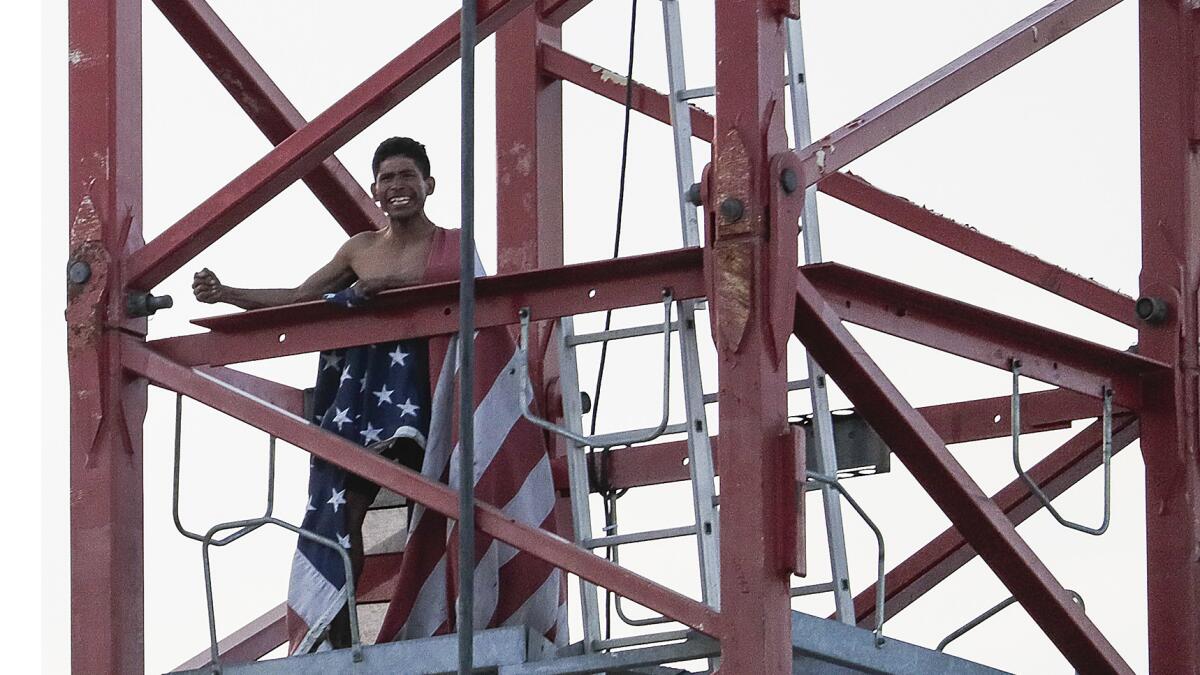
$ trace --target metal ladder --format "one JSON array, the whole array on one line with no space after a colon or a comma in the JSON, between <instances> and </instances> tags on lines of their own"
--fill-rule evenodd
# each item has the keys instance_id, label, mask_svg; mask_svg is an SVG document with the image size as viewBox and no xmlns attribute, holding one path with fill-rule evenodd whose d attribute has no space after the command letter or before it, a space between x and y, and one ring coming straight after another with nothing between
<instances>
[{"instance_id":1,"label":"metal ladder","mask_svg":"<svg viewBox=\"0 0 1200 675\"><path fill-rule=\"evenodd\" d=\"M696 537L702 600L714 608L720 608L719 557L719 525L714 465L704 404L717 401L716 394L705 395L701 380L695 320L696 309L704 307L702 299L673 302L667 296L663 323L576 336L572 317L560 318L555 337L560 363L560 383L563 394L563 428L527 412L528 419L566 438L573 524L577 544L592 549L683 536ZM644 442L665 434L686 432L695 525L677 528L593 537L587 448L606 448ZM662 333L666 344L672 332L678 333L686 422L667 425L668 401L669 345L664 344L663 418L658 428L631 430L585 437L576 351L578 345ZM692 130L687 100L713 94L711 88L687 90L684 69L682 31L678 0L661 0L664 20L679 209L684 247L701 246L697 209L687 196L696 178L691 148ZM837 618L844 623L855 624L849 585L839 494L832 486L822 484L833 582L791 589L794 596L833 591ZM788 391L809 388L812 399L818 473L831 477L838 473L824 372L809 358L809 379L789 383ZM799 21L788 21L788 63L793 126L797 144L802 147L810 141L807 99L803 73L803 57ZM580 579L584 653L678 637L678 631L637 638L603 639L597 587ZM803 230L806 262L817 262L821 259L814 187L806 195ZM618 597L617 612L628 624L640 626L668 622L664 617L630 620L621 612ZM522 315L522 352L528 348L528 315ZM675 304L676 320L671 320L670 304Z\"/></svg>"}]
</instances>

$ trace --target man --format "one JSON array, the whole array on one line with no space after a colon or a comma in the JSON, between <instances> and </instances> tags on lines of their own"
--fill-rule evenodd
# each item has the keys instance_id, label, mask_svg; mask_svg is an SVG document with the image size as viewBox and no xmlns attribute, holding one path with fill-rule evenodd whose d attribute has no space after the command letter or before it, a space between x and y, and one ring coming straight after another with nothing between
<instances>
[{"instance_id":1,"label":"man","mask_svg":"<svg viewBox=\"0 0 1200 675\"><path fill-rule=\"evenodd\" d=\"M405 340L322 352L315 391L314 422L332 432L363 445L431 478L454 484L452 417L456 346L449 338ZM202 303L226 302L246 310L323 299L354 308L379 291L418 284L458 280L459 231L439 228L424 213L425 200L436 189L425 147L410 138L389 138L378 147L373 158L372 195L389 219L385 229L357 234L340 248L331 261L294 289L245 289L226 286L207 268L194 275L193 294ZM521 416L515 401L518 385L506 363L513 354L511 339L503 328L479 330L475 340L481 364L494 360L493 375L476 378L476 421L493 429L492 462L477 462L476 496L534 527L552 524L554 498L544 437ZM393 598L379 640L425 637L453 631L456 554L452 545L457 535L455 524L418 506L411 510L410 533ZM491 584L491 602L475 606L477 627L522 623L536 628L550 638L565 639L565 630L560 630L563 601L559 570L480 535L477 579ZM350 646L344 565L336 551L301 537L294 559L289 594L288 627L293 653ZM348 547L355 580L364 566L362 523L379 487L315 457L310 468L309 499L302 527ZM501 582L502 565L507 579L522 580Z\"/></svg>"}]
</instances>

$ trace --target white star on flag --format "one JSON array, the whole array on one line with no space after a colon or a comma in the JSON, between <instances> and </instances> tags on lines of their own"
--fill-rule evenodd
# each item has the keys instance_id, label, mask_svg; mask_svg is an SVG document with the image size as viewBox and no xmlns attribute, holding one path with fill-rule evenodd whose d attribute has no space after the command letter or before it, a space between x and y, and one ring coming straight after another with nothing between
<instances>
[{"instance_id":1,"label":"white star on flag","mask_svg":"<svg viewBox=\"0 0 1200 675\"><path fill-rule=\"evenodd\" d=\"M338 534L337 536L338 542L342 547L347 549L351 548L350 538L348 535L344 535Z\"/></svg>"},{"instance_id":2,"label":"white star on flag","mask_svg":"<svg viewBox=\"0 0 1200 675\"><path fill-rule=\"evenodd\" d=\"M340 431L344 423L352 423L352 421L348 415L350 408L343 410L335 406L336 414L332 421L332 422L337 424L339 432Z\"/></svg>"},{"instance_id":3,"label":"white star on flag","mask_svg":"<svg viewBox=\"0 0 1200 675\"><path fill-rule=\"evenodd\" d=\"M313 506L313 499L312 495L308 495L308 502L306 507L306 511L313 511L317 510L315 506Z\"/></svg>"},{"instance_id":4,"label":"white star on flag","mask_svg":"<svg viewBox=\"0 0 1200 675\"><path fill-rule=\"evenodd\" d=\"M392 365L399 365L403 367L405 364L405 359L410 355L407 353L402 351L399 345L397 345L395 351L388 353L392 361Z\"/></svg>"},{"instance_id":5,"label":"white star on flag","mask_svg":"<svg viewBox=\"0 0 1200 675\"><path fill-rule=\"evenodd\" d=\"M372 393L378 398L377 405L381 405L386 402L388 403L392 403L391 396L394 391L387 388L386 384L384 384L381 390Z\"/></svg>"},{"instance_id":6,"label":"white star on flag","mask_svg":"<svg viewBox=\"0 0 1200 675\"><path fill-rule=\"evenodd\" d=\"M326 502L333 505L333 509L335 513L338 511L338 507L347 501L344 499L345 491L344 489L340 491L331 490L332 494L331 498Z\"/></svg>"},{"instance_id":7,"label":"white star on flag","mask_svg":"<svg viewBox=\"0 0 1200 675\"><path fill-rule=\"evenodd\" d=\"M381 428L374 428L372 424L368 421L367 428L359 433L364 437L364 443L371 443L380 441L380 433L384 430Z\"/></svg>"},{"instance_id":8,"label":"white star on flag","mask_svg":"<svg viewBox=\"0 0 1200 675\"><path fill-rule=\"evenodd\" d=\"M417 411L421 408L411 402L411 398L407 398L404 404L397 404L397 407L401 409L401 416L403 417L409 415L417 416Z\"/></svg>"},{"instance_id":9,"label":"white star on flag","mask_svg":"<svg viewBox=\"0 0 1200 675\"><path fill-rule=\"evenodd\" d=\"M343 358L333 353L321 354L322 366L322 370L327 369L338 369Z\"/></svg>"},{"instance_id":10,"label":"white star on flag","mask_svg":"<svg viewBox=\"0 0 1200 675\"><path fill-rule=\"evenodd\" d=\"M354 379L350 372L349 366L343 369L343 370L339 380L339 388L345 381Z\"/></svg>"}]
</instances>

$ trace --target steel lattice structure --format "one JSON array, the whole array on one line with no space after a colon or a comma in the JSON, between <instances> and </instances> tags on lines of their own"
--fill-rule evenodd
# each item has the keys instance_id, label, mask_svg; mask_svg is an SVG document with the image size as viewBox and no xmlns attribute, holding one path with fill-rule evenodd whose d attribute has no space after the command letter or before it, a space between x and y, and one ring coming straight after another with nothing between
<instances>
[{"instance_id":1,"label":"steel lattice structure","mask_svg":"<svg viewBox=\"0 0 1200 675\"><path fill-rule=\"evenodd\" d=\"M1152 673L1200 673L1200 367L1200 85L1200 13L1194 0L1136 0L1140 5L1142 252L1140 319L1133 299L1038 260L838 170L1114 5L1118 0L1056 0L807 148L788 148L783 130L783 18L799 12L797 0L716 2L716 115L692 110L694 134L715 146L701 185L706 225L705 247L572 266L562 274L562 81L623 101L625 89L562 49L560 25L588 0L479 0L479 37L497 35L497 163L510 182L498 195L499 275L478 281L477 325L513 324L518 306L529 306L534 320L656 302L668 286L677 300L707 296L714 309L721 398L720 431L723 521L722 570L720 612L545 532L513 523L488 504L477 508L477 528L721 641L724 673L791 672L788 574L800 568L793 440L787 424L785 342L793 333L813 353L954 525L887 574L887 612L893 615L979 554L1079 673L1129 673L1130 668L1014 530L1042 505L1018 479L989 499L950 454L945 445L997 434L967 421L979 410L1004 409L1007 398L914 410L842 325L847 320L1005 370L1018 360L1025 375L1057 385L1031 423L1060 424L1093 415L1100 392L1113 390L1118 448L1139 435L1145 464L1150 667ZM147 341L147 322L128 311L159 283L292 183L302 179L349 234L376 226L377 208L331 154L458 58L458 16L451 16L310 122L306 121L203 0L154 0L156 4L276 147L152 241L143 242L141 208L141 0L70 0L70 44L87 62L70 69L70 277L67 310L71 410L72 662L77 673L142 673L143 575L141 432L149 383L177 391L454 518L459 511L457 494L278 411L301 407L300 391L219 367L225 364L456 330L457 283L388 292L371 315L340 315L309 304L208 319L201 334ZM807 185L1139 330L1137 353L1122 352L834 264L797 267L796 224ZM1047 494L1054 497L1099 465L1100 430L1093 424L1030 470ZM622 454L611 469L613 487L686 479L680 443L660 443ZM280 614L267 616L227 640L227 659L253 660L284 641ZM632 101L635 111L669 122L667 97L638 84ZM380 594L391 560L370 562L360 592ZM871 588L855 601L860 626L873 621Z\"/></svg>"}]
</instances>

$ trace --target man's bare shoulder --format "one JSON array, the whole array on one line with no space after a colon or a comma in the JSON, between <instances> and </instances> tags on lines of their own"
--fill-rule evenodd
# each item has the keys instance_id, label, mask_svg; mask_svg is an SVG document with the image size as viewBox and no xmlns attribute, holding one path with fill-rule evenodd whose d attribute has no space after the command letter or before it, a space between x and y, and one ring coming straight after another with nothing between
<instances>
[{"instance_id":1,"label":"man's bare shoulder","mask_svg":"<svg viewBox=\"0 0 1200 675\"><path fill-rule=\"evenodd\" d=\"M352 236L343 244L339 250L339 255L352 258L372 248L378 243L381 233L378 231L367 231L360 232Z\"/></svg>"}]
</instances>

